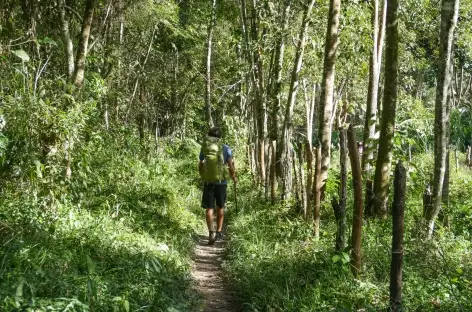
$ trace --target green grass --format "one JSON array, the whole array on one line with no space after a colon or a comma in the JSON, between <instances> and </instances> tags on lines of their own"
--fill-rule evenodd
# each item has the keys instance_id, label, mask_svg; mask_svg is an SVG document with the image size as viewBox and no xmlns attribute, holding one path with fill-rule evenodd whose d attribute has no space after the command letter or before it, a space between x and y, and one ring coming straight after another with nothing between
<instances>
[{"instance_id":1,"label":"green grass","mask_svg":"<svg viewBox=\"0 0 472 312\"><path fill-rule=\"evenodd\" d=\"M99 142L90 142L77 153L71 181L52 185L39 179L34 183L8 184L0 198L0 311L192 311L198 304L199 297L193 292L190 271L190 259L196 235L203 229L203 217L199 216L200 193L194 184L195 152L183 156L162 150L158 155L144 158L113 145L107 149ZM47 182L48 172L44 172L43 179Z\"/></svg>"},{"instance_id":2,"label":"green grass","mask_svg":"<svg viewBox=\"0 0 472 312\"><path fill-rule=\"evenodd\" d=\"M239 295L245 311L379 311L388 307L391 252L391 220L366 222L363 227L361 275L356 280L350 272L347 250L340 254L334 252L335 226L332 208L328 206L323 207L320 241L313 241L312 226L303 220L293 208L279 205L275 206L262 202L254 191L245 190L242 200L242 212L233 216L229 229L230 242L225 268L235 289ZM433 311L439 309L443 311L467 311L472 309L472 263L470 233L461 220L453 219L451 230L443 229L439 220L435 239L429 242L425 239L421 230L425 226L421 220L422 205L419 191L414 192L415 185L410 179L405 219L405 230L403 282L403 303L406 311ZM470 172L462 172L454 176L451 188L451 216L462 213L458 192L471 192L471 185L466 182L470 177ZM348 202L348 233L352 223L352 201ZM463 197L463 204L468 202L468 197Z\"/></svg>"}]
</instances>

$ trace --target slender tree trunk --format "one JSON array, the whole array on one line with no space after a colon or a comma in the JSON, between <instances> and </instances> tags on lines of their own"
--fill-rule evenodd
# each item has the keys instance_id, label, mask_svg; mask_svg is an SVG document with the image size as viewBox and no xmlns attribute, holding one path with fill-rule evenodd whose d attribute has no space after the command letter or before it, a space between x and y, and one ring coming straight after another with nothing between
<instances>
[{"instance_id":1,"label":"slender tree trunk","mask_svg":"<svg viewBox=\"0 0 472 312\"><path fill-rule=\"evenodd\" d=\"M217 0L211 0L212 2L210 19L208 24L207 33L207 43L206 41L207 48L205 68L206 68L205 81L206 79L205 90L205 106L207 122L209 127L211 128L215 125L212 118L211 99L211 71L212 49L213 35L213 31L216 21L216 12Z\"/></svg>"},{"instance_id":2,"label":"slender tree trunk","mask_svg":"<svg viewBox=\"0 0 472 312\"><path fill-rule=\"evenodd\" d=\"M316 148L315 169L315 173L313 190L314 198L314 231L315 239L318 240L319 238L320 218L321 196L321 187L316 183L320 183L321 179L320 177L321 171L321 147Z\"/></svg>"},{"instance_id":3,"label":"slender tree trunk","mask_svg":"<svg viewBox=\"0 0 472 312\"><path fill-rule=\"evenodd\" d=\"M335 65L337 50L339 39L338 32L341 4L341 0L330 0L330 6L329 11L325 50L323 76L322 81L321 98L319 120L319 133L318 133L321 152L321 160L320 171L315 173L315 183L316 189L315 193L320 193L327 180L330 163L331 130L332 126L331 122L332 118L334 87L335 71ZM319 225L319 219L321 206L321 200L315 200L315 223ZM319 237L319 226L315 229L315 237Z\"/></svg>"},{"instance_id":4,"label":"slender tree trunk","mask_svg":"<svg viewBox=\"0 0 472 312\"><path fill-rule=\"evenodd\" d=\"M297 156L295 150L290 151L292 154L290 158L292 161L293 181L294 190L295 198L295 203L296 201L298 207L302 206L301 202L302 202L301 196L301 192L299 192L300 185L299 180L299 176L297 171L296 160Z\"/></svg>"},{"instance_id":5,"label":"slender tree trunk","mask_svg":"<svg viewBox=\"0 0 472 312\"><path fill-rule=\"evenodd\" d=\"M303 151L304 144L300 143L298 147L298 163L299 189L301 202L302 212L303 210L303 215L306 216L307 212L307 206L306 189L304 173L303 166L304 162Z\"/></svg>"},{"instance_id":6,"label":"slender tree trunk","mask_svg":"<svg viewBox=\"0 0 472 312\"><path fill-rule=\"evenodd\" d=\"M362 184L362 171L359 156L359 151L355 131L351 123L348 132L348 140L349 154L351 165L353 179L354 199L354 206L352 230L352 239L351 262L351 268L354 275L358 277L361 266L361 237L362 233L363 211Z\"/></svg>"},{"instance_id":7,"label":"slender tree trunk","mask_svg":"<svg viewBox=\"0 0 472 312\"><path fill-rule=\"evenodd\" d=\"M285 38L288 27L288 23L291 6L291 1L286 1L282 17L282 29L280 34L278 34L276 46L275 59L274 78L273 87L271 91L272 108L271 121L271 127L270 136L271 140L278 140L279 118L279 113L281 106L281 100L282 96L281 92L282 88L282 74L284 58L285 44ZM281 157L281 149L279 146L277 153L276 170L277 168L277 176L281 177L282 172Z\"/></svg>"},{"instance_id":8,"label":"slender tree trunk","mask_svg":"<svg viewBox=\"0 0 472 312\"><path fill-rule=\"evenodd\" d=\"M312 197L313 191L312 193L313 175L313 156L314 158L313 150L311 144L308 143L310 142L306 142L305 151L306 149L307 167L306 192L306 205L307 207L305 216L304 216L307 221L310 221L313 217L312 212L313 214L312 205Z\"/></svg>"},{"instance_id":9,"label":"slender tree trunk","mask_svg":"<svg viewBox=\"0 0 472 312\"><path fill-rule=\"evenodd\" d=\"M307 137L305 149L306 151L307 166L306 199L306 204L307 208L305 217L307 221L313 219L312 210L312 188L314 175L313 168L313 156L314 158L312 140L313 134L312 130L313 128L314 114L316 103L316 86L314 83L311 97L308 96L308 91L304 80L305 99L306 107L306 133Z\"/></svg>"},{"instance_id":10,"label":"slender tree trunk","mask_svg":"<svg viewBox=\"0 0 472 312\"><path fill-rule=\"evenodd\" d=\"M347 171L347 131L342 125L339 129L340 141L340 175L339 196L339 200L333 199L332 204L336 220L337 226L336 240L335 247L336 251L340 252L345 249L346 243L345 239L346 225L346 213L347 191L347 178L348 180Z\"/></svg>"},{"instance_id":11,"label":"slender tree trunk","mask_svg":"<svg viewBox=\"0 0 472 312\"><path fill-rule=\"evenodd\" d=\"M275 204L277 200L277 185L276 166L276 162L275 164L276 156L276 141L272 141L271 144L271 160L272 158L271 167L271 204Z\"/></svg>"},{"instance_id":12,"label":"slender tree trunk","mask_svg":"<svg viewBox=\"0 0 472 312\"><path fill-rule=\"evenodd\" d=\"M362 165L363 171L367 177L370 170L370 165L373 158L373 148L374 150L373 142L375 134L377 108L378 86L379 80L377 68L378 68L378 47L379 27L378 22L379 0L372 0L372 28L373 48L371 53L369 71L369 84L367 98L367 104L364 129L363 138L363 144Z\"/></svg>"},{"instance_id":13,"label":"slender tree trunk","mask_svg":"<svg viewBox=\"0 0 472 312\"><path fill-rule=\"evenodd\" d=\"M97 2L94 0L87 0L85 4L85 8L80 39L79 40L77 53L75 70L74 77L74 83L77 87L81 87L83 85L86 59L88 48L88 44L90 36L91 29L94 11L94 7Z\"/></svg>"},{"instance_id":14,"label":"slender tree trunk","mask_svg":"<svg viewBox=\"0 0 472 312\"><path fill-rule=\"evenodd\" d=\"M450 226L448 211L449 203L449 195L450 173L450 151L448 150L447 152L445 168L445 172L443 185L442 192L442 204L443 206L440 212L441 217L441 221L444 227L449 228Z\"/></svg>"},{"instance_id":15,"label":"slender tree trunk","mask_svg":"<svg viewBox=\"0 0 472 312\"><path fill-rule=\"evenodd\" d=\"M468 146L466 150L466 165L470 170L472 163L472 147L470 146Z\"/></svg>"},{"instance_id":16,"label":"slender tree trunk","mask_svg":"<svg viewBox=\"0 0 472 312\"><path fill-rule=\"evenodd\" d=\"M73 45L70 34L69 22L66 15L65 0L59 0L59 15L61 23L61 35L63 43L65 47L66 54L67 60L67 68L68 80L71 81L73 77L75 69L74 58L74 52Z\"/></svg>"},{"instance_id":17,"label":"slender tree trunk","mask_svg":"<svg viewBox=\"0 0 472 312\"><path fill-rule=\"evenodd\" d=\"M400 161L396 166L394 184L394 196L392 208L393 221L392 232L392 255L390 275L390 311L402 311L402 278L403 256L404 217L406 186L406 170Z\"/></svg>"},{"instance_id":18,"label":"slender tree trunk","mask_svg":"<svg viewBox=\"0 0 472 312\"><path fill-rule=\"evenodd\" d=\"M311 13L315 0L311 0L304 13L300 32L298 38L299 39L292 70L290 87L287 102L285 116L283 133L281 139L282 156L280 161L290 164L290 154L293 125L292 124L293 112L297 95L299 82L299 73L302 67L304 51L310 18ZM284 183L283 193L282 197L287 200L290 196L290 186L288 183ZM289 171L282 174L284 181L291 173ZM290 168L286 164L283 168Z\"/></svg>"},{"instance_id":19,"label":"slender tree trunk","mask_svg":"<svg viewBox=\"0 0 472 312\"><path fill-rule=\"evenodd\" d=\"M454 151L455 159L455 163L456 173L458 172L459 164L458 152L457 149Z\"/></svg>"},{"instance_id":20,"label":"slender tree trunk","mask_svg":"<svg viewBox=\"0 0 472 312\"><path fill-rule=\"evenodd\" d=\"M382 7L382 15L380 23L379 36L379 38L377 42L378 46L377 53L377 72L378 84L380 81L380 77L382 61L384 44L385 44L385 39L387 20L387 12L388 0L383 0ZM378 95L378 99L380 100L380 98ZM378 103L376 107L379 107Z\"/></svg>"},{"instance_id":21,"label":"slender tree trunk","mask_svg":"<svg viewBox=\"0 0 472 312\"><path fill-rule=\"evenodd\" d=\"M452 65L454 32L457 23L459 7L459 0L443 0L442 4L440 42L438 77L436 92L435 115L435 145L434 152L435 156L433 188L433 204L430 211L429 210L426 217L428 224L428 236L431 237L433 233L435 220L441 208L442 194L446 164L447 152L447 127L449 118L448 109L448 92L452 79L450 69Z\"/></svg>"},{"instance_id":22,"label":"slender tree trunk","mask_svg":"<svg viewBox=\"0 0 472 312\"><path fill-rule=\"evenodd\" d=\"M393 143L397 96L397 81L398 59L398 0L388 0L387 15L387 33L386 42L387 46L386 53L384 96L380 131L380 135L374 182L374 195L373 200L375 213L382 218L387 216L387 207L389 180L391 164L391 154Z\"/></svg>"}]
</instances>

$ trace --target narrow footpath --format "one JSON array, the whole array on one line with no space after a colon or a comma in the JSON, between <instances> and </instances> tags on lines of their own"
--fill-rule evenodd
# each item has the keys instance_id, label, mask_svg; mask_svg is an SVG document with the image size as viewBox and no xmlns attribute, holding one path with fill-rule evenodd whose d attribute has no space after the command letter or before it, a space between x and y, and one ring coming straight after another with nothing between
<instances>
[{"instance_id":1,"label":"narrow footpath","mask_svg":"<svg viewBox=\"0 0 472 312\"><path fill-rule=\"evenodd\" d=\"M200 236L195 250L194 261L192 269L192 274L196 282L196 289L201 295L203 299L203 304L198 312L239 312L240 310L237 306L234 300L233 294L227 286L223 278L222 259L224 251L224 241L216 242L213 246L207 245L208 237L204 236Z\"/></svg>"}]
</instances>

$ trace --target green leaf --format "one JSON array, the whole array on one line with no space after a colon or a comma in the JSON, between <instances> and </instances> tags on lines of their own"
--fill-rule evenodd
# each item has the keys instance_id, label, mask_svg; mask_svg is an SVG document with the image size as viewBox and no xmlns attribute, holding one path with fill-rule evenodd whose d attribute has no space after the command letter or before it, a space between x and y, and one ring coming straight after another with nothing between
<instances>
[{"instance_id":1,"label":"green leaf","mask_svg":"<svg viewBox=\"0 0 472 312\"><path fill-rule=\"evenodd\" d=\"M44 37L46 38L43 38L42 43L56 46L58 45L57 42L52 39L48 37Z\"/></svg>"},{"instance_id":2,"label":"green leaf","mask_svg":"<svg viewBox=\"0 0 472 312\"><path fill-rule=\"evenodd\" d=\"M335 263L337 263L341 258L341 256L339 255L334 255L332 258L332 262Z\"/></svg>"},{"instance_id":3,"label":"green leaf","mask_svg":"<svg viewBox=\"0 0 472 312\"><path fill-rule=\"evenodd\" d=\"M342 260L343 264L350 262L350 258L348 253L344 253L344 251L342 254L343 258Z\"/></svg>"},{"instance_id":4,"label":"green leaf","mask_svg":"<svg viewBox=\"0 0 472 312\"><path fill-rule=\"evenodd\" d=\"M124 300L123 303L124 307L126 312L129 312L130 309L129 302L128 300Z\"/></svg>"},{"instance_id":5,"label":"green leaf","mask_svg":"<svg viewBox=\"0 0 472 312\"><path fill-rule=\"evenodd\" d=\"M29 55L23 50L15 50L13 51L12 51L15 55L22 59L24 62L28 62L30 59Z\"/></svg>"}]
</instances>

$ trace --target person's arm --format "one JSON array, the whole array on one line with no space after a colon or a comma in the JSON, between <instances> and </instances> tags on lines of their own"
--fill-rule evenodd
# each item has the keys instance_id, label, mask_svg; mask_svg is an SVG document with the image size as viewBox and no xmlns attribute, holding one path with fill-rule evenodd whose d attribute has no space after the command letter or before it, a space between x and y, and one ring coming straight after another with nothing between
<instances>
[{"instance_id":1,"label":"person's arm","mask_svg":"<svg viewBox=\"0 0 472 312\"><path fill-rule=\"evenodd\" d=\"M200 175L202 175L204 167L204 156L201 150L199 156L199 161L198 168Z\"/></svg>"},{"instance_id":2,"label":"person's arm","mask_svg":"<svg viewBox=\"0 0 472 312\"><path fill-rule=\"evenodd\" d=\"M227 162L230 175L235 185L236 184L238 183L237 175L236 177L236 171L233 159L231 156L230 158L228 158Z\"/></svg>"}]
</instances>

